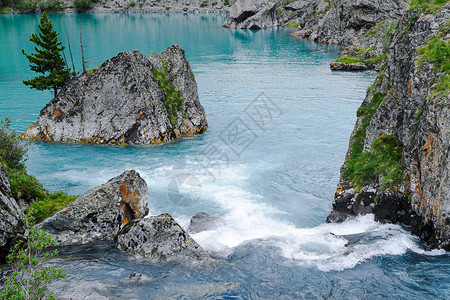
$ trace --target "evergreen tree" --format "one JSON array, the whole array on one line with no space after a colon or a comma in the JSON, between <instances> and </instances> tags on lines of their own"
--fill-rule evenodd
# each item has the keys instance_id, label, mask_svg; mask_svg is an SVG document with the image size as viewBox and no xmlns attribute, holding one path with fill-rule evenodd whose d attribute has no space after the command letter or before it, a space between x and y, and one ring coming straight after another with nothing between
<instances>
[{"instance_id":1,"label":"evergreen tree","mask_svg":"<svg viewBox=\"0 0 450 300\"><path fill-rule=\"evenodd\" d=\"M67 83L70 78L70 69L67 68L61 53L65 48L62 44L58 37L59 33L53 30L52 23L45 12L44 12L38 25L40 31L39 34L33 33L29 38L29 40L38 46L34 48L36 53L27 54L22 48L22 53L26 56L30 63L30 70L43 74L43 75L28 80L24 80L23 83L30 86L32 88L39 90L53 89L55 97L56 97L58 89L63 87Z\"/></svg>"}]
</instances>

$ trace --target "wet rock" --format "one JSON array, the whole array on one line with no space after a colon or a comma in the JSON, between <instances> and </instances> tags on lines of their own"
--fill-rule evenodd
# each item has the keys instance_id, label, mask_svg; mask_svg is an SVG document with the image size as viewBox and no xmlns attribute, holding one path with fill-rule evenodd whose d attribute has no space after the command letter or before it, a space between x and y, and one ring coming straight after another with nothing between
<instances>
[{"instance_id":1,"label":"wet rock","mask_svg":"<svg viewBox=\"0 0 450 300\"><path fill-rule=\"evenodd\" d=\"M39 224L38 227L44 230L48 233L54 235L59 245L83 244L99 240L113 240L121 228L135 219L145 217L148 213L148 190L146 182L142 179L138 173L133 170L129 170L110 180L106 183L87 192L78 198L68 206L51 217Z\"/></svg>"},{"instance_id":2,"label":"wet rock","mask_svg":"<svg viewBox=\"0 0 450 300\"><path fill-rule=\"evenodd\" d=\"M0 163L0 262L3 262L8 254L10 248L14 243L24 232L24 215L20 207L16 201L12 196L9 182L6 173Z\"/></svg>"},{"instance_id":3,"label":"wet rock","mask_svg":"<svg viewBox=\"0 0 450 300\"><path fill-rule=\"evenodd\" d=\"M147 258L159 260L194 259L201 260L210 256L183 230L169 214L160 214L162 215L149 217L139 220L135 220L124 226L117 236L117 241L119 249L135 254L141 255Z\"/></svg>"},{"instance_id":4,"label":"wet rock","mask_svg":"<svg viewBox=\"0 0 450 300\"><path fill-rule=\"evenodd\" d=\"M148 144L166 142L184 136L192 136L204 132L208 126L203 108L199 101L196 81L182 48L176 44L158 54L154 54L149 58L137 51L124 51L103 63L99 68L71 80L54 99L49 102L41 112L38 120L27 129L21 136L25 138L47 141L111 144Z\"/></svg>"},{"instance_id":5,"label":"wet rock","mask_svg":"<svg viewBox=\"0 0 450 300\"><path fill-rule=\"evenodd\" d=\"M211 215L205 212L200 212L196 214L191 218L189 226L187 230L191 233L196 233L208 230L212 230L217 229L219 225L223 224L223 220L219 217Z\"/></svg>"}]
</instances>

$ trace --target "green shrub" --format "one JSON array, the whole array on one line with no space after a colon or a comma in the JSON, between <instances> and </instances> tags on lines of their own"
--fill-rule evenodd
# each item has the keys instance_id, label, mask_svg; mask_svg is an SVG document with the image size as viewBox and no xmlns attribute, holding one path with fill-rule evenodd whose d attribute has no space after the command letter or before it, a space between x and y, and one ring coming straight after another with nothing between
<instances>
[{"instance_id":1,"label":"green shrub","mask_svg":"<svg viewBox=\"0 0 450 300\"><path fill-rule=\"evenodd\" d=\"M216 6L217 5L217 1L215 1L211 3L212 6Z\"/></svg>"},{"instance_id":2,"label":"green shrub","mask_svg":"<svg viewBox=\"0 0 450 300\"><path fill-rule=\"evenodd\" d=\"M92 8L93 4L92 0L74 0L73 3L74 6L77 12L84 12Z\"/></svg>"},{"instance_id":3,"label":"green shrub","mask_svg":"<svg viewBox=\"0 0 450 300\"><path fill-rule=\"evenodd\" d=\"M204 0L206 1L203 1L200 5L200 7L204 7L208 6L208 1Z\"/></svg>"},{"instance_id":4,"label":"green shrub","mask_svg":"<svg viewBox=\"0 0 450 300\"><path fill-rule=\"evenodd\" d=\"M92 73L98 69L99 69L100 66L98 65L94 67L92 67L87 69L86 71L88 74Z\"/></svg>"},{"instance_id":5,"label":"green shrub","mask_svg":"<svg viewBox=\"0 0 450 300\"><path fill-rule=\"evenodd\" d=\"M136 4L137 3L133 0L131 0L127 3L127 7L130 8L135 6Z\"/></svg>"},{"instance_id":6,"label":"green shrub","mask_svg":"<svg viewBox=\"0 0 450 300\"><path fill-rule=\"evenodd\" d=\"M290 27L297 28L300 26L300 23L289 23L291 24L287 24L286 27Z\"/></svg>"},{"instance_id":7,"label":"green shrub","mask_svg":"<svg viewBox=\"0 0 450 300\"><path fill-rule=\"evenodd\" d=\"M44 199L46 196L44 189L42 185L36 178L32 176L27 174L26 169L21 170L6 168L6 170L10 184L12 194L15 199L23 199L29 202L35 200Z\"/></svg>"},{"instance_id":8,"label":"green shrub","mask_svg":"<svg viewBox=\"0 0 450 300\"><path fill-rule=\"evenodd\" d=\"M335 60L334 62L338 62L348 64L357 63L362 61L360 60L362 59L351 56L345 56Z\"/></svg>"},{"instance_id":9,"label":"green shrub","mask_svg":"<svg viewBox=\"0 0 450 300\"><path fill-rule=\"evenodd\" d=\"M39 223L51 216L62 209L67 206L74 201L78 197L68 195L62 191L58 191L53 193L46 197L41 200L31 203L28 209L30 213L36 220Z\"/></svg>"},{"instance_id":10,"label":"green shrub","mask_svg":"<svg viewBox=\"0 0 450 300\"><path fill-rule=\"evenodd\" d=\"M52 237L45 234L45 232L34 227L35 221L32 216L28 215L24 219L26 229L24 239L15 244L7 258L7 262L12 271L12 275L3 278L4 284L0 293L0 299L5 300L18 299L55 299L53 292L46 286L54 280L59 280L67 276L62 270L47 266L45 262L58 254L57 250L50 252L44 252L45 248L56 246L56 242Z\"/></svg>"},{"instance_id":11,"label":"green shrub","mask_svg":"<svg viewBox=\"0 0 450 300\"><path fill-rule=\"evenodd\" d=\"M5 118L5 120L0 122L0 162L7 167L14 169L25 169L23 162L25 158L27 144L18 137L15 131L10 128L11 124L11 120L9 118Z\"/></svg>"},{"instance_id":12,"label":"green shrub","mask_svg":"<svg viewBox=\"0 0 450 300\"><path fill-rule=\"evenodd\" d=\"M425 61L427 61L431 63L435 66L435 70L438 71L450 72L450 46L449 41L445 42L439 38L441 36L436 36L435 38L430 40L425 47L423 47L417 50L419 66Z\"/></svg>"},{"instance_id":13,"label":"green shrub","mask_svg":"<svg viewBox=\"0 0 450 300\"><path fill-rule=\"evenodd\" d=\"M230 4L229 0L224 0L223 4L226 6L229 6Z\"/></svg>"}]
</instances>

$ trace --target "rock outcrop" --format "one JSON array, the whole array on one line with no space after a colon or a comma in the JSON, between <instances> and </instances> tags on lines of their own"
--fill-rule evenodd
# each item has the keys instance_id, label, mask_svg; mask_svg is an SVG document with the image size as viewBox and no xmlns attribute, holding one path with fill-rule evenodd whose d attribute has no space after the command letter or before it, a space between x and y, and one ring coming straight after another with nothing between
<instances>
[{"instance_id":1,"label":"rock outcrop","mask_svg":"<svg viewBox=\"0 0 450 300\"><path fill-rule=\"evenodd\" d=\"M182 227L178 225L172 217L168 214L148 217L141 220L135 220L126 225L119 233L117 237L118 248L134 254L138 254L151 259L165 260L184 259L193 259L201 260L208 257L207 253L186 233Z\"/></svg>"},{"instance_id":2,"label":"rock outcrop","mask_svg":"<svg viewBox=\"0 0 450 300\"><path fill-rule=\"evenodd\" d=\"M299 30L291 34L297 37L310 39L316 42L342 45L348 47L343 53L363 59L369 59L381 56L389 45L392 33L401 17L409 5L410 0L383 0L379 1L361 0L300 0L291 2L287 1L238 0L230 7L228 17L224 23L225 27L245 29L265 28L281 26L294 25Z\"/></svg>"},{"instance_id":3,"label":"rock outcrop","mask_svg":"<svg viewBox=\"0 0 450 300\"><path fill-rule=\"evenodd\" d=\"M24 215L16 201L12 196L10 186L7 176L0 163L0 263L4 261L9 252L10 247L13 245L17 238L21 236L24 232Z\"/></svg>"},{"instance_id":4,"label":"rock outcrop","mask_svg":"<svg viewBox=\"0 0 450 300\"><path fill-rule=\"evenodd\" d=\"M276 10L279 5L279 1L275 1L249 0L236 0L229 10L227 18L222 26L230 28L249 29L259 29L273 27L278 27L278 21L276 15Z\"/></svg>"},{"instance_id":5,"label":"rock outcrop","mask_svg":"<svg viewBox=\"0 0 450 300\"><path fill-rule=\"evenodd\" d=\"M42 110L37 121L28 128L21 136L25 138L47 141L112 144L148 144L165 142L184 136L192 136L204 132L208 126L203 108L199 101L196 81L181 46L175 45L149 58L137 51L125 51L106 61L97 69L86 72L70 81Z\"/></svg>"},{"instance_id":6,"label":"rock outcrop","mask_svg":"<svg viewBox=\"0 0 450 300\"><path fill-rule=\"evenodd\" d=\"M130 170L110 180L106 183L87 192L78 198L68 206L51 217L45 220L37 226L54 236L59 245L83 244L99 240L114 240L118 232L127 224L137 218L142 218L148 214L148 189L146 183L137 172Z\"/></svg>"},{"instance_id":7,"label":"rock outcrop","mask_svg":"<svg viewBox=\"0 0 450 300\"><path fill-rule=\"evenodd\" d=\"M435 14L410 11L403 16L393 37L389 49L389 55L374 84L369 88L366 98L358 111L358 119L352 135L346 160L341 170L341 178L328 221L342 221L345 217L373 212L378 220L385 222L401 223L411 225L412 231L434 247L450 250L450 119L449 78L450 2Z\"/></svg>"},{"instance_id":8,"label":"rock outcrop","mask_svg":"<svg viewBox=\"0 0 450 300\"><path fill-rule=\"evenodd\" d=\"M188 232L193 233L197 233L208 230L212 230L217 229L220 225L224 225L224 220L217 216L214 216L209 214L205 212L200 212L196 214L191 218L190 223L187 229Z\"/></svg>"}]
</instances>

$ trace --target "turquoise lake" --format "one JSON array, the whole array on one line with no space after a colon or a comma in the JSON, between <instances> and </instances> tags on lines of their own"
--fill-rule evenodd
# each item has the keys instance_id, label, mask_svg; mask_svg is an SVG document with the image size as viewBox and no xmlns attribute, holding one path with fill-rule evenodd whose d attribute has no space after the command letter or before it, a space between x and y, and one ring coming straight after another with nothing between
<instances>
[{"instance_id":1,"label":"turquoise lake","mask_svg":"<svg viewBox=\"0 0 450 300\"><path fill-rule=\"evenodd\" d=\"M30 145L26 165L30 173L38 178L49 191L63 190L72 194L81 194L128 169L136 169L148 183L150 214L170 213L186 229L193 214L201 211L220 216L224 222L218 228L191 235L197 242L217 259L217 263L208 266L172 263L157 263L140 259L121 252L108 242L65 248L53 263L66 271L70 276L52 285L58 296L82 299L90 295L115 299L380 299L450 299L450 254L440 251L430 251L405 229L397 225L376 223L370 215L338 224L326 224L350 136L356 120L356 112L376 74L371 72L332 72L328 64L339 56L340 48L311 43L291 37L292 29L232 30L222 28L224 15L164 14L49 15L66 48L69 35L77 71L81 70L79 31L81 25L88 64L92 68L121 51L137 49L146 55L161 51L173 44L179 44L185 51L198 85L200 101L205 109L210 128L203 135L157 146L109 146L35 143ZM53 98L51 93L31 90L21 82L34 76L20 50L33 51L27 36L37 31L38 15L0 15L0 117L10 116L15 130L21 132L38 119L39 111ZM174 200L169 184L177 175L195 179L198 183L194 194L190 189L180 189L179 193L185 196L182 201ZM229 140L239 126L246 129L238 148L230 146ZM126 278L134 271L146 275L151 279L133 283ZM261 115L261 103L271 107Z\"/></svg>"}]
</instances>

